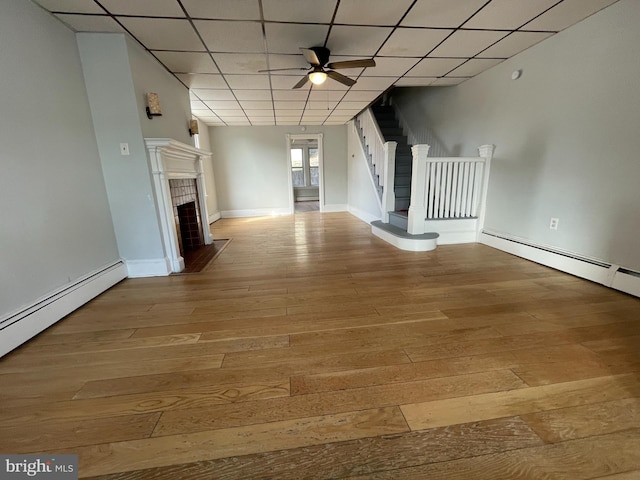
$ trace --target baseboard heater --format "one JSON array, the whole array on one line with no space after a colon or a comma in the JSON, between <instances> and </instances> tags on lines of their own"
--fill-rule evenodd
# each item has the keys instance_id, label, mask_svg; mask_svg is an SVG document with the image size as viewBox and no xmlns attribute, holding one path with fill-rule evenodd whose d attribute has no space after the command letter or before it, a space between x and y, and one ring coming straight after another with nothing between
<instances>
[{"instance_id":1,"label":"baseboard heater","mask_svg":"<svg viewBox=\"0 0 640 480\"><path fill-rule=\"evenodd\" d=\"M635 296L640 297L640 272L596 259L585 257L569 252L554 249L548 246L534 244L519 238L484 230L480 235L479 239L481 243L552 268L580 277Z\"/></svg>"},{"instance_id":2,"label":"baseboard heater","mask_svg":"<svg viewBox=\"0 0 640 480\"><path fill-rule=\"evenodd\" d=\"M38 299L29 305L0 318L0 357L17 347L89 301L123 279L127 277L127 269L123 262L120 260L104 266Z\"/></svg>"}]
</instances>

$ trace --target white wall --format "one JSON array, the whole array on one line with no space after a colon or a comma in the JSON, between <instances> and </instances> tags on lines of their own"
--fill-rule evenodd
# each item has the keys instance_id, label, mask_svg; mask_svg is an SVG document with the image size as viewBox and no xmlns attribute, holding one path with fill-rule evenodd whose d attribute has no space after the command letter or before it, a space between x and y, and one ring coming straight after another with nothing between
<instances>
[{"instance_id":1,"label":"white wall","mask_svg":"<svg viewBox=\"0 0 640 480\"><path fill-rule=\"evenodd\" d=\"M640 235L640 134L640 103L638 47L640 43L640 1L622 0L599 13L456 87L396 90L394 101L417 130L428 124L451 153L458 155L474 155L479 144L492 143L497 145L491 173L485 229L523 238L531 242L640 270L640 254L637 246ZM560 218L558 231L549 229L550 217ZM522 77L515 82L510 79L511 71L523 69Z\"/></svg>"},{"instance_id":2,"label":"white wall","mask_svg":"<svg viewBox=\"0 0 640 480\"><path fill-rule=\"evenodd\" d=\"M89 273L119 259L80 62L74 34L51 16L31 3L23 0L3 0L0 4L0 130L0 265L0 317L20 308Z\"/></svg>"},{"instance_id":3,"label":"white wall","mask_svg":"<svg viewBox=\"0 0 640 480\"><path fill-rule=\"evenodd\" d=\"M208 161L203 161L203 167L205 183L207 193L207 197L206 199L209 216L208 222L211 223L220 218L220 210L218 204L215 177L213 167L213 157ZM211 145L208 126L204 122L197 118L198 124L198 132L199 144L201 149L209 151L211 147Z\"/></svg>"},{"instance_id":4,"label":"white wall","mask_svg":"<svg viewBox=\"0 0 640 480\"><path fill-rule=\"evenodd\" d=\"M219 209L223 214L244 215L278 213L289 211L289 174L287 162L287 134L302 134L300 127L269 127L255 126L253 127L210 127L209 131ZM331 126L325 127L307 126L304 134L324 133L324 192L325 206L346 209L347 197L347 141L346 126ZM201 148L207 149L206 145L201 144Z\"/></svg>"},{"instance_id":5,"label":"white wall","mask_svg":"<svg viewBox=\"0 0 640 480\"><path fill-rule=\"evenodd\" d=\"M187 132L190 114L188 90L173 77L152 57L139 46L122 34L78 33L77 37L98 145L120 254L129 266L138 265L135 269L143 275L146 267L151 275L153 269L162 269L167 247L163 244L155 201L149 164L144 137L171 138L193 146L193 141ZM148 91L158 93L163 113L161 117L147 118L145 95ZM129 143L130 155L124 156L120 154L119 143Z\"/></svg>"},{"instance_id":6,"label":"white wall","mask_svg":"<svg viewBox=\"0 0 640 480\"><path fill-rule=\"evenodd\" d=\"M369 222L382 219L382 213L379 200L377 198L377 194L372 181L367 162L360 140L353 124L351 122L348 127L348 197L349 211L363 220Z\"/></svg>"}]
</instances>

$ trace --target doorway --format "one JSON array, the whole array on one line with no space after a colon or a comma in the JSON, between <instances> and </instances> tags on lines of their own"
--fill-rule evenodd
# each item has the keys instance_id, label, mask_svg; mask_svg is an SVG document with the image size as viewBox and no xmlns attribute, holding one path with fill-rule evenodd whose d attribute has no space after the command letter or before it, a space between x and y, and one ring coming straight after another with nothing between
<instances>
[{"instance_id":1,"label":"doorway","mask_svg":"<svg viewBox=\"0 0 640 480\"><path fill-rule=\"evenodd\" d=\"M287 134L287 155L289 170L289 193L290 213L296 213L315 211L323 211L324 202L323 173L323 134Z\"/></svg>"}]
</instances>

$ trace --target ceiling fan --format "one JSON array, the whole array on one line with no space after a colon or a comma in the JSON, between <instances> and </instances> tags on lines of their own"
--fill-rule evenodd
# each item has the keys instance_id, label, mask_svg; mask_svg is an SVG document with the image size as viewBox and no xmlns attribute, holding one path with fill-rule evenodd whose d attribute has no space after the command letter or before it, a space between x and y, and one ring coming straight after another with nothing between
<instances>
[{"instance_id":1,"label":"ceiling fan","mask_svg":"<svg viewBox=\"0 0 640 480\"><path fill-rule=\"evenodd\" d=\"M375 67L376 63L373 59L362 59L342 61L329 63L330 49L323 47L312 47L310 48L300 48L306 60L311 66L307 68L302 67L266 70L260 70L259 73L268 72L292 70L307 70L308 72L292 89L298 89L302 87L309 81L316 85L322 84L328 77L349 87L355 84L356 81L333 70L341 69L367 67Z\"/></svg>"}]
</instances>

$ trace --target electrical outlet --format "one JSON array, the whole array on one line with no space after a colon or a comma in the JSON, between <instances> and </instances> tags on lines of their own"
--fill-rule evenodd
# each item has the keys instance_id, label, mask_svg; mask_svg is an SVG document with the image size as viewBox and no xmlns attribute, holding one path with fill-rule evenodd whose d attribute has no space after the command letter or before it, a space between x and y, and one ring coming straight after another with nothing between
<instances>
[{"instance_id":1,"label":"electrical outlet","mask_svg":"<svg viewBox=\"0 0 640 480\"><path fill-rule=\"evenodd\" d=\"M126 156L130 155L129 147L128 143L121 143L120 145L120 149L121 155Z\"/></svg>"},{"instance_id":2,"label":"electrical outlet","mask_svg":"<svg viewBox=\"0 0 640 480\"><path fill-rule=\"evenodd\" d=\"M549 228L553 230L557 230L558 229L559 219L557 218L551 218Z\"/></svg>"}]
</instances>

